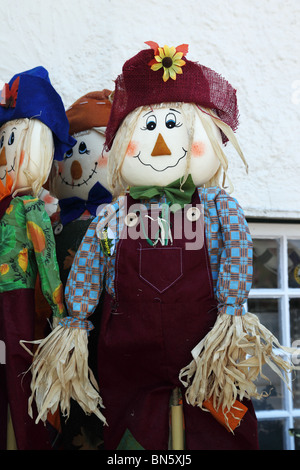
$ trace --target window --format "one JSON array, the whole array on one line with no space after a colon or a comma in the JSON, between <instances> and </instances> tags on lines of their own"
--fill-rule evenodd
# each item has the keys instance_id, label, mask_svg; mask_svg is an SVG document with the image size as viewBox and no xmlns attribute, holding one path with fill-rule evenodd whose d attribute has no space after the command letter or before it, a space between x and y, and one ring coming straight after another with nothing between
<instances>
[{"instance_id":1,"label":"window","mask_svg":"<svg viewBox=\"0 0 300 470\"><path fill-rule=\"evenodd\" d=\"M254 271L252 288L250 292L247 307L248 311L257 315L262 323L277 337L283 346L300 346L300 224L254 223L248 222L254 245L253 265ZM269 396L260 400L253 400L258 420L260 448L264 450L296 450L300 449L300 420L300 371L294 372L290 378L292 394L284 383L270 368L266 366L266 375L271 379L271 384L262 379L258 379L257 386L259 391L267 391ZM300 366L300 350L296 359Z\"/></svg>"}]
</instances>

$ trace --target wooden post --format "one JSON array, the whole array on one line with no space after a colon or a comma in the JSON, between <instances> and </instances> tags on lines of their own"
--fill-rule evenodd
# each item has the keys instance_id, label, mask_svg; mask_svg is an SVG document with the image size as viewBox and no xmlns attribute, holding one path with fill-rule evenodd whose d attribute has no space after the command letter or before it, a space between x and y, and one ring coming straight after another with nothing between
<instances>
[{"instance_id":1,"label":"wooden post","mask_svg":"<svg viewBox=\"0 0 300 470\"><path fill-rule=\"evenodd\" d=\"M172 444L172 450L184 450L184 433L183 414L183 410L182 405L179 401L179 391L178 387L173 390L172 396L171 415L171 422Z\"/></svg>"},{"instance_id":2,"label":"wooden post","mask_svg":"<svg viewBox=\"0 0 300 470\"><path fill-rule=\"evenodd\" d=\"M8 406L7 423L7 450L18 450L17 447L13 426L12 422L11 415L9 407Z\"/></svg>"}]
</instances>

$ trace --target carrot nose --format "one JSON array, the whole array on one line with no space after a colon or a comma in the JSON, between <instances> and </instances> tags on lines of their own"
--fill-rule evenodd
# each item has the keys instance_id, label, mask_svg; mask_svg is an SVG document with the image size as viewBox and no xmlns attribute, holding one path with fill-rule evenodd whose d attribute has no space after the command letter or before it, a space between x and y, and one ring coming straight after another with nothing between
<instances>
[{"instance_id":1,"label":"carrot nose","mask_svg":"<svg viewBox=\"0 0 300 470\"><path fill-rule=\"evenodd\" d=\"M70 171L71 171L71 175L73 179L73 180L77 180L81 178L83 172L80 163L76 160L75 159L72 163Z\"/></svg>"},{"instance_id":2,"label":"carrot nose","mask_svg":"<svg viewBox=\"0 0 300 470\"><path fill-rule=\"evenodd\" d=\"M151 154L151 156L154 156L171 155L171 152L166 143L162 135L159 133L157 140Z\"/></svg>"},{"instance_id":3,"label":"carrot nose","mask_svg":"<svg viewBox=\"0 0 300 470\"><path fill-rule=\"evenodd\" d=\"M0 153L0 166L3 166L7 164L6 155L5 147L3 147Z\"/></svg>"}]
</instances>

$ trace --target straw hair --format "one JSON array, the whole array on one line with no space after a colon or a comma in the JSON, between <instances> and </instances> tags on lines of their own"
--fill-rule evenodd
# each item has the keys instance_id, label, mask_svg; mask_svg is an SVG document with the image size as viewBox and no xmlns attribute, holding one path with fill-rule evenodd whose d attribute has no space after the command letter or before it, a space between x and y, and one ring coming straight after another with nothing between
<instances>
[{"instance_id":1,"label":"straw hair","mask_svg":"<svg viewBox=\"0 0 300 470\"><path fill-rule=\"evenodd\" d=\"M248 173L248 165L235 135L231 127L221 120L217 116L212 110L203 108L197 105L195 105L196 112L199 117L208 136L212 146L220 162L220 167L216 174L212 178L212 179L205 184L205 187L219 186L219 180L222 168L223 172L223 178L221 186L225 189L225 181L227 178L229 185L229 193L233 192L233 186L228 175L228 160L226 155L223 150L223 148L214 136L212 129L212 125L216 125L223 134L225 134L228 140L233 146L244 164L246 170Z\"/></svg>"},{"instance_id":2,"label":"straw hair","mask_svg":"<svg viewBox=\"0 0 300 470\"><path fill-rule=\"evenodd\" d=\"M14 196L21 192L28 192L34 196L38 196L42 186L46 181L50 172L54 154L54 144L52 132L47 126L37 119L31 119L25 118L16 121L16 126L22 122L26 124L22 131L16 147L15 156L16 160L15 175L12 191ZM19 181L21 173L26 177L26 184L20 185ZM33 157L33 153L38 156L38 161Z\"/></svg>"}]
</instances>

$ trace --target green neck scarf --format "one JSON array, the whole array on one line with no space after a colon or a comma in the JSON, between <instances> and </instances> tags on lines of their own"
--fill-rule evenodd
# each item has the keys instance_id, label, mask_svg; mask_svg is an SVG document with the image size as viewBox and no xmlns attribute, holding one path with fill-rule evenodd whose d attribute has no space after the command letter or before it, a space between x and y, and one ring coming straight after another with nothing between
<instances>
[{"instance_id":1,"label":"green neck scarf","mask_svg":"<svg viewBox=\"0 0 300 470\"><path fill-rule=\"evenodd\" d=\"M180 178L168 185L163 187L161 186L139 186L130 188L130 194L133 199L150 199L158 196L161 197L165 194L167 201L168 205L179 204L182 209L185 204L189 204L191 202L192 196L195 190L195 186L192 180L191 174L182 186L181 183L182 178Z\"/></svg>"}]
</instances>

